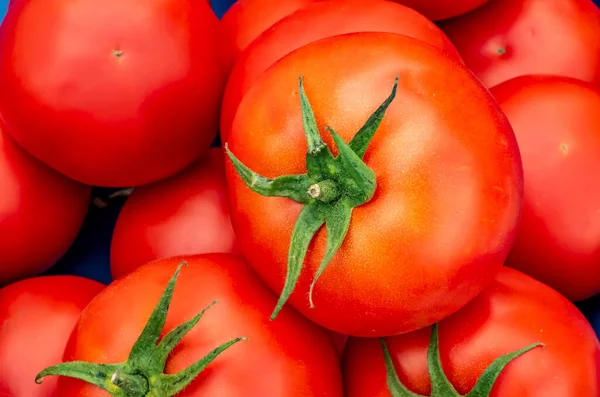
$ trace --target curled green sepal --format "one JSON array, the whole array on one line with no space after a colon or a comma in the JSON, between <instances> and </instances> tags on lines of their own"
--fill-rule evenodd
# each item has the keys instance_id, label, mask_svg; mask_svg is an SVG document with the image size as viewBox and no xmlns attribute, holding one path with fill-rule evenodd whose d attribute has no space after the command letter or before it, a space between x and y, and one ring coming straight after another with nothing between
<instances>
[{"instance_id":1,"label":"curled green sepal","mask_svg":"<svg viewBox=\"0 0 600 397\"><path fill-rule=\"evenodd\" d=\"M186 263L182 262L177 268L138 339L133 346L126 362L117 364L101 364L78 361L61 363L42 370L35 378L35 382L40 384L46 376L64 376L83 380L107 391L114 397L170 397L178 393L188 385L213 361L229 347L247 338L236 338L229 341L216 348L207 355L185 369L175 374L165 374L164 370L168 356L189 331L199 322L205 312L218 302L214 301L193 318L173 329L159 341L161 333L164 327L172 298L176 280L182 268Z\"/></svg>"},{"instance_id":2,"label":"curled green sepal","mask_svg":"<svg viewBox=\"0 0 600 397\"><path fill-rule=\"evenodd\" d=\"M432 387L432 391L430 397L489 397L494 386L500 374L509 363L528 352L538 347L544 347L543 343L535 343L512 353L507 354L496 359L483 373L479 378L473 389L467 395L462 396L457 392L448 379L443 370L440 356L438 324L435 324L432 329L427 357L427 361ZM381 347L383 351L385 363L387 384L392 396L393 397L424 397L408 390L399 379L392 360L390 352L384 339L380 338Z\"/></svg>"},{"instance_id":3,"label":"curled green sepal","mask_svg":"<svg viewBox=\"0 0 600 397\"><path fill-rule=\"evenodd\" d=\"M331 134L339 153L336 158L322 139L312 107L306 95L302 75L298 86L304 131L307 145L306 160L306 173L282 176L272 179L257 174L241 162L229 149L225 143L225 150L235 169L245 184L254 192L264 196L273 196L291 199L303 205L293 231L288 254L288 266L284 286L271 318L275 319L293 292L300 277L308 248L315 235L323 225L326 225L327 234L326 251L319 267L311 282L308 299L310 307L314 307L313 294L316 283L343 244L350 226L353 208L364 204L371 200L376 190L376 174L364 163L363 158L374 135L381 123L386 111L396 96L398 81L396 77L391 93L369 118L348 144L329 125L324 128Z\"/></svg>"}]
</instances>

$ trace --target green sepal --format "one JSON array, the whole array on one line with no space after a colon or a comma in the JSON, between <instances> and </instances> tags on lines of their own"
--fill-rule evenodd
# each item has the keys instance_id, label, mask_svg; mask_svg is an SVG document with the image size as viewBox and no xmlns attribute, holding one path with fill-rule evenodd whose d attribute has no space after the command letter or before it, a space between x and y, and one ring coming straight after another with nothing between
<instances>
[{"instance_id":1,"label":"green sepal","mask_svg":"<svg viewBox=\"0 0 600 397\"><path fill-rule=\"evenodd\" d=\"M349 144L350 148L355 152L358 157L362 159L375 133L379 127L388 108L396 97L399 78L396 77L391 93L388 97L370 117L353 138Z\"/></svg>"},{"instance_id":2,"label":"green sepal","mask_svg":"<svg viewBox=\"0 0 600 397\"><path fill-rule=\"evenodd\" d=\"M263 196L272 196L288 198L300 203L309 203L311 200L307 193L308 190L313 183L306 174L284 176L273 179L269 179L254 172L242 163L229 149L227 142L224 148L236 171L246 185L255 192Z\"/></svg>"},{"instance_id":3,"label":"green sepal","mask_svg":"<svg viewBox=\"0 0 600 397\"><path fill-rule=\"evenodd\" d=\"M198 375L203 370L222 353L230 347L247 338L236 338L221 345L204 357L180 372L171 375L163 374L168 356L189 331L199 322L204 313L214 305L216 301L212 303L190 320L176 327L172 330L159 341L166 319L173 294L176 280L181 270L188 263L182 262L177 268L138 339L134 344L126 362L117 364L100 364L77 361L58 364L42 370L35 378L36 383L40 384L45 376L65 376L82 380L101 388L105 390L115 397L172 397L192 382Z\"/></svg>"},{"instance_id":4,"label":"green sepal","mask_svg":"<svg viewBox=\"0 0 600 397\"><path fill-rule=\"evenodd\" d=\"M36 376L35 381L37 384L41 384L46 376L64 376L79 379L103 389L109 392L112 396L119 397L128 397L125 391L115 385L111 379L123 366L122 364L98 364L79 361L67 362L52 366L44 369Z\"/></svg>"},{"instance_id":5,"label":"green sepal","mask_svg":"<svg viewBox=\"0 0 600 397\"><path fill-rule=\"evenodd\" d=\"M534 343L515 352L504 355L495 360L484 372L480 377L472 390L466 396L461 396L455 389L447 377L442 367L439 345L439 333L438 324L434 324L431 333L427 357L427 361L432 388L431 397L489 397L492 390L500 374L509 363L528 352L538 347L545 347L540 343ZM425 397L409 391L401 382L394 367L390 352L384 339L380 337L380 342L384 357L386 372L387 385L391 393L392 397Z\"/></svg>"},{"instance_id":6,"label":"green sepal","mask_svg":"<svg viewBox=\"0 0 600 397\"><path fill-rule=\"evenodd\" d=\"M288 262L287 273L284 286L274 310L271 316L271 320L275 319L289 298L294 289L301 274L303 263L309 246L313 238L316 233L326 221L325 212L322 203L316 202L311 204L305 205L302 209L293 229L290 247L288 254Z\"/></svg>"},{"instance_id":7,"label":"green sepal","mask_svg":"<svg viewBox=\"0 0 600 397\"><path fill-rule=\"evenodd\" d=\"M344 200L340 200L330 208L325 221L327 233L326 250L325 254L312 282L309 291L309 303L311 308L314 308L313 295L314 288L318 280L341 246L349 229L353 207L347 204Z\"/></svg>"},{"instance_id":8,"label":"green sepal","mask_svg":"<svg viewBox=\"0 0 600 397\"><path fill-rule=\"evenodd\" d=\"M293 292L300 277L308 248L315 235L324 224L327 228L326 253L310 285L309 298L310 307L314 307L313 294L316 283L344 242L350 225L353 209L371 200L376 190L376 175L362 160L375 133L381 123L386 111L396 96L398 81L396 77L391 93L369 118L353 138L350 144L346 143L330 126L324 128L331 133L339 154L336 158L322 139L312 107L306 95L302 76L299 76L298 87L303 125L307 145L306 162L306 174L281 176L274 179L264 177L252 171L246 166L231 152L226 143L225 150L235 169L249 189L264 196L273 196L289 198L303 205L302 209L294 227L288 253L288 265L285 282L271 319L274 320Z\"/></svg>"}]
</instances>

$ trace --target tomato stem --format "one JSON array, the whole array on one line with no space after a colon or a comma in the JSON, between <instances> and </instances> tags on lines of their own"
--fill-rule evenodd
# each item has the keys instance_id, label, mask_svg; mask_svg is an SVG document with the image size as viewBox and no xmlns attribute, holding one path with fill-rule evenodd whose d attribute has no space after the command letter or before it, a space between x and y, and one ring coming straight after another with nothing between
<instances>
[{"instance_id":1,"label":"tomato stem","mask_svg":"<svg viewBox=\"0 0 600 397\"><path fill-rule=\"evenodd\" d=\"M538 347L544 347L543 343L535 343L528 346L515 352L504 355L495 360L483 373L472 390L466 396L461 396L453 386L447 377L443 369L441 361L439 345L439 328L438 324L434 324L431 334L427 357L428 366L432 387L431 397L489 397L494 386L500 374L509 363L526 353ZM389 349L384 339L380 337L380 342L384 355L386 369L387 383L389 389L393 397L424 397L408 390L399 379L393 363Z\"/></svg>"},{"instance_id":2,"label":"tomato stem","mask_svg":"<svg viewBox=\"0 0 600 397\"><path fill-rule=\"evenodd\" d=\"M168 375L163 373L168 356L183 338L200 320L205 312L218 302L213 302L193 318L173 329L158 342L165 324L168 311L172 298L176 280L182 268L186 263L182 262L177 268L138 339L133 346L126 362L119 364L98 364L79 361L62 363L45 369L36 376L35 382L40 384L45 376L67 376L85 381L105 390L115 397L146 397L150 396L170 397L178 393L190 383L213 361L222 353L230 347L247 338L236 338L225 343L213 350L207 355L179 373Z\"/></svg>"},{"instance_id":3,"label":"tomato stem","mask_svg":"<svg viewBox=\"0 0 600 397\"><path fill-rule=\"evenodd\" d=\"M310 306L314 307L313 297L315 285L345 240L350 224L353 208L364 204L371 200L376 190L376 175L363 161L362 159L389 106L395 98L398 84L398 77L396 77L391 94L369 118L348 144L329 126L324 127L331 134L340 155L334 157L330 149L321 138L313 110L305 92L303 79L300 75L298 86L304 131L307 144L306 165L307 174L288 175L270 179L256 173L241 162L229 149L225 143L225 150L236 171L248 188L261 195L288 198L304 205L293 229L288 255L288 266L284 286L279 299L271 317L274 320L293 292L301 273L308 248L315 235L322 226L326 224L327 232L326 253L312 281L308 295Z\"/></svg>"},{"instance_id":4,"label":"tomato stem","mask_svg":"<svg viewBox=\"0 0 600 397\"><path fill-rule=\"evenodd\" d=\"M329 180L325 180L318 183L314 184L310 186L307 193L310 198L315 199L324 203L330 203L336 200L340 197L341 193L338 186L334 181Z\"/></svg>"}]
</instances>

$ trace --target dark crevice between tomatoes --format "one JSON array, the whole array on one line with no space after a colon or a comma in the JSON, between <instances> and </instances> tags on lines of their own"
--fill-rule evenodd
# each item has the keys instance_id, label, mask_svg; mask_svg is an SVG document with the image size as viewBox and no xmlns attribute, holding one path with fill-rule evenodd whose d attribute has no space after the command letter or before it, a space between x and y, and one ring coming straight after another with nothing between
<instances>
[{"instance_id":1,"label":"dark crevice between tomatoes","mask_svg":"<svg viewBox=\"0 0 600 397\"><path fill-rule=\"evenodd\" d=\"M35 380L39 385L45 376L67 376L85 381L105 390L115 397L168 397L173 396L185 388L212 362L229 347L247 338L235 338L214 349L206 356L180 372L173 374L165 374L164 369L169 355L176 346L183 338L200 320L205 312L218 302L213 302L192 319L176 327L161 339L159 344L160 335L164 327L169 307L172 299L175 283L181 269L187 263L183 262L178 267L175 273L172 277L140 336L133 346L126 362L118 364L100 364L77 361L64 363L46 368L37 375Z\"/></svg>"},{"instance_id":2,"label":"dark crevice between tomatoes","mask_svg":"<svg viewBox=\"0 0 600 397\"><path fill-rule=\"evenodd\" d=\"M461 396L455 389L445 374L442 366L439 347L439 335L438 324L435 324L432 329L427 357L427 363L432 387L432 391L430 397L489 397L494 386L500 374L509 363L526 353L538 347L544 347L543 343L535 343L528 346L515 352L504 355L495 360L482 374L471 391L466 396ZM388 348L384 338L379 338L384 355L386 370L387 384L392 396L393 397L424 397L408 390L400 381L396 371Z\"/></svg>"},{"instance_id":3,"label":"dark crevice between tomatoes","mask_svg":"<svg viewBox=\"0 0 600 397\"><path fill-rule=\"evenodd\" d=\"M398 82L397 76L390 95L369 118L348 144L329 126L324 129L331 134L340 155L334 157L331 151L321 138L312 108L304 90L302 75L299 79L299 91L304 130L308 146L306 157L307 174L288 175L270 179L257 174L244 165L225 145L225 149L236 171L251 190L261 195L289 198L304 205L293 229L288 255L288 266L284 287L270 319L274 320L293 292L300 276L307 251L312 240L319 229L325 224L327 232L326 252L310 286L309 295L310 308L314 308L313 295L314 286L345 240L349 227L353 209L371 200L376 190L376 175L363 161L363 157L389 106L395 98Z\"/></svg>"}]
</instances>

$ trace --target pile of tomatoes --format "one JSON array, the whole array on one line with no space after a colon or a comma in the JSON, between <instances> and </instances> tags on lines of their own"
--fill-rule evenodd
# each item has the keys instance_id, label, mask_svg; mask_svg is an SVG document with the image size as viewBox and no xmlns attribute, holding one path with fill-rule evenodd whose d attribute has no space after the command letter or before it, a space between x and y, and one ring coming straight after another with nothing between
<instances>
[{"instance_id":1,"label":"pile of tomatoes","mask_svg":"<svg viewBox=\"0 0 600 397\"><path fill-rule=\"evenodd\" d=\"M600 343L593 327L600 319L600 217L600 11L592 0L237 0L220 20L208 0L12 0L0 29L0 395L11 397L218 397L598 397L600 393Z\"/></svg>"}]
</instances>

